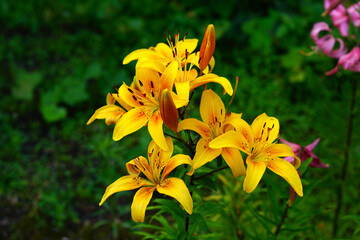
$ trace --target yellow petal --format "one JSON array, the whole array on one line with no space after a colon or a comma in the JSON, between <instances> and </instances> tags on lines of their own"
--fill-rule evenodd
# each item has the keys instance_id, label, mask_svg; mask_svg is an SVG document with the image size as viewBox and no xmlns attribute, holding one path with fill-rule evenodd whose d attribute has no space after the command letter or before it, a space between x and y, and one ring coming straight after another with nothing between
<instances>
[{"instance_id":1,"label":"yellow petal","mask_svg":"<svg viewBox=\"0 0 360 240\"><path fill-rule=\"evenodd\" d=\"M140 177L129 175L128 176L124 176L120 178L107 187L105 192L99 204L99 206L103 204L106 199L113 194L118 192L136 189L137 188L148 185L152 185L152 183L147 181L144 179Z\"/></svg>"},{"instance_id":2,"label":"yellow petal","mask_svg":"<svg viewBox=\"0 0 360 240\"><path fill-rule=\"evenodd\" d=\"M188 100L189 99L190 87L190 83L188 82L175 82L175 86L177 95L181 98Z\"/></svg>"},{"instance_id":3,"label":"yellow petal","mask_svg":"<svg viewBox=\"0 0 360 240\"><path fill-rule=\"evenodd\" d=\"M126 167L129 174L133 176L138 176L140 172L141 171L150 181L155 182L154 177L153 179L153 174L152 170L149 165L148 161L142 156L140 156L126 163Z\"/></svg>"},{"instance_id":4,"label":"yellow petal","mask_svg":"<svg viewBox=\"0 0 360 240\"><path fill-rule=\"evenodd\" d=\"M186 39L178 42L177 48L177 52L181 60L184 58L185 58L185 49L188 53L192 53L195 49L196 48L198 43L198 39Z\"/></svg>"},{"instance_id":5,"label":"yellow petal","mask_svg":"<svg viewBox=\"0 0 360 240\"><path fill-rule=\"evenodd\" d=\"M107 125L114 124L126 113L122 108L116 105L110 104L112 105L106 105L96 110L95 112L89 120L88 119L87 125L91 124L95 119L106 119L106 121L105 121Z\"/></svg>"},{"instance_id":6,"label":"yellow petal","mask_svg":"<svg viewBox=\"0 0 360 240\"><path fill-rule=\"evenodd\" d=\"M266 169L266 164L263 162L257 162L253 161L248 157L246 161L247 165L246 174L243 185L244 192L245 191L249 193L250 193L256 188L260 181Z\"/></svg>"},{"instance_id":7,"label":"yellow petal","mask_svg":"<svg viewBox=\"0 0 360 240\"><path fill-rule=\"evenodd\" d=\"M113 98L127 111L131 110L133 107L128 104L120 97L118 93L111 93L112 98Z\"/></svg>"},{"instance_id":8,"label":"yellow petal","mask_svg":"<svg viewBox=\"0 0 360 240\"><path fill-rule=\"evenodd\" d=\"M206 138L210 138L211 130L208 125L204 123L197 119L193 118L189 118L180 122L178 126L178 132L184 130L191 130L197 132L201 137Z\"/></svg>"},{"instance_id":9,"label":"yellow petal","mask_svg":"<svg viewBox=\"0 0 360 240\"><path fill-rule=\"evenodd\" d=\"M132 107L140 107L144 106L144 102L142 99L142 93L135 89L128 86L124 83L123 83L119 89L118 92L120 97L118 98L121 99L128 105Z\"/></svg>"},{"instance_id":10,"label":"yellow petal","mask_svg":"<svg viewBox=\"0 0 360 240\"><path fill-rule=\"evenodd\" d=\"M280 158L275 158L272 160L267 162L267 167L274 172L283 178L292 186L295 191L299 196L303 196L303 189L301 181L299 176L296 170L292 164L285 160Z\"/></svg>"},{"instance_id":11,"label":"yellow petal","mask_svg":"<svg viewBox=\"0 0 360 240\"><path fill-rule=\"evenodd\" d=\"M142 188L138 190L134 196L132 205L131 206L131 211L132 219L136 222L143 222L145 217L145 212L148 205L152 197L153 193L156 188L154 187L142 187Z\"/></svg>"},{"instance_id":12,"label":"yellow petal","mask_svg":"<svg viewBox=\"0 0 360 240\"><path fill-rule=\"evenodd\" d=\"M204 123L208 124L209 126L213 125L213 129L220 128L224 121L225 117L225 107L219 96L214 92L210 89L208 90L204 90L202 94L200 105L200 114L202 119Z\"/></svg>"},{"instance_id":13,"label":"yellow petal","mask_svg":"<svg viewBox=\"0 0 360 240\"><path fill-rule=\"evenodd\" d=\"M295 157L294 166L296 168L300 167L301 161L294 153L291 147L285 144L284 144L278 143L280 144L272 144L267 147L261 152L257 155L257 158L268 158L268 160L272 159L274 157Z\"/></svg>"},{"instance_id":14,"label":"yellow petal","mask_svg":"<svg viewBox=\"0 0 360 240\"><path fill-rule=\"evenodd\" d=\"M175 78L176 78L179 66L178 62L176 61L174 61L170 63L170 64L165 70L162 74L159 81L160 81L160 90L162 90L166 88L170 91L172 91L173 86Z\"/></svg>"},{"instance_id":15,"label":"yellow petal","mask_svg":"<svg viewBox=\"0 0 360 240\"><path fill-rule=\"evenodd\" d=\"M149 93L153 92L155 96L159 96L160 91L159 90L159 80L160 78L158 72L154 70L146 68L142 68L138 67L136 69L136 80L140 89L143 89L141 93Z\"/></svg>"},{"instance_id":16,"label":"yellow petal","mask_svg":"<svg viewBox=\"0 0 360 240\"><path fill-rule=\"evenodd\" d=\"M154 70L161 73L164 71L165 71L166 67L163 62L159 61L158 61L146 60L148 61L144 61L138 62L137 67L140 68L146 68Z\"/></svg>"},{"instance_id":17,"label":"yellow petal","mask_svg":"<svg viewBox=\"0 0 360 240\"><path fill-rule=\"evenodd\" d=\"M169 149L169 151L165 151L160 148L155 142L154 140L149 144L148 151L148 157L150 166L152 170L152 175L154 179L159 180L160 178L160 174L172 155L173 149L173 145L171 137L167 137L166 139L166 143Z\"/></svg>"},{"instance_id":18,"label":"yellow petal","mask_svg":"<svg viewBox=\"0 0 360 240\"><path fill-rule=\"evenodd\" d=\"M156 111L152 116L149 121L148 128L148 130L152 138L158 146L162 149L166 151L170 150L169 149L166 142L163 130L163 121L160 115L160 111Z\"/></svg>"},{"instance_id":19,"label":"yellow petal","mask_svg":"<svg viewBox=\"0 0 360 240\"><path fill-rule=\"evenodd\" d=\"M183 180L182 180L178 178L168 178L156 187L159 193L167 195L176 199L184 208L189 214L192 214L193 208L193 202L190 194L188 189Z\"/></svg>"},{"instance_id":20,"label":"yellow petal","mask_svg":"<svg viewBox=\"0 0 360 240\"><path fill-rule=\"evenodd\" d=\"M177 109L187 105L188 103L188 99L187 99L180 97L173 92L170 92L175 105Z\"/></svg>"},{"instance_id":21,"label":"yellow petal","mask_svg":"<svg viewBox=\"0 0 360 240\"><path fill-rule=\"evenodd\" d=\"M169 46L163 43L158 43L155 48L155 51L159 53L164 57L164 61L166 61L170 59L173 59L173 55L172 51Z\"/></svg>"},{"instance_id":22,"label":"yellow petal","mask_svg":"<svg viewBox=\"0 0 360 240\"><path fill-rule=\"evenodd\" d=\"M191 175L192 175L196 169L197 169L216 158L216 157L220 155L221 151L221 149L213 149L209 147L208 142L210 140L202 138L198 142L196 147L196 151L195 155L193 159L193 164L191 170L186 174Z\"/></svg>"},{"instance_id":23,"label":"yellow petal","mask_svg":"<svg viewBox=\"0 0 360 240\"><path fill-rule=\"evenodd\" d=\"M268 142L266 143L271 143L278 137L280 125L278 119L274 117L270 117L265 114L267 113L263 113L256 118L251 125L251 127L253 134L254 139L259 139L259 141Z\"/></svg>"},{"instance_id":24,"label":"yellow petal","mask_svg":"<svg viewBox=\"0 0 360 240\"><path fill-rule=\"evenodd\" d=\"M136 131L143 127L149 120L152 114L152 109L143 107L139 107L141 108L135 108L124 114L116 124L113 134L113 141L117 141L123 138L123 137Z\"/></svg>"},{"instance_id":25,"label":"yellow petal","mask_svg":"<svg viewBox=\"0 0 360 240\"><path fill-rule=\"evenodd\" d=\"M210 147L215 149L216 148L223 148L228 147L235 148L239 149L247 154L250 154L249 143L241 133L234 131L228 131L212 140L209 144Z\"/></svg>"},{"instance_id":26,"label":"yellow petal","mask_svg":"<svg viewBox=\"0 0 360 240\"><path fill-rule=\"evenodd\" d=\"M211 82L219 83L229 95L232 95L233 93L233 89L229 80L223 77L220 77L214 74L210 73L205 75L204 75L193 80L190 85L190 90L192 90L197 87L205 84Z\"/></svg>"},{"instance_id":27,"label":"yellow petal","mask_svg":"<svg viewBox=\"0 0 360 240\"><path fill-rule=\"evenodd\" d=\"M140 49L136 50L127 55L124 59L123 62L124 65L129 63L130 62L134 60L136 60L140 58L146 58L154 60L158 60L162 58L162 55L155 51L148 49Z\"/></svg>"},{"instance_id":28,"label":"yellow petal","mask_svg":"<svg viewBox=\"0 0 360 240\"><path fill-rule=\"evenodd\" d=\"M170 172L180 165L185 164L192 165L192 161L190 157L187 155L182 154L178 154L174 156L167 162L161 177L161 181L162 181L167 177Z\"/></svg>"},{"instance_id":29,"label":"yellow petal","mask_svg":"<svg viewBox=\"0 0 360 240\"><path fill-rule=\"evenodd\" d=\"M243 159L238 149L234 148L223 148L221 154L225 161L232 171L234 177L245 175L245 168Z\"/></svg>"}]
</instances>

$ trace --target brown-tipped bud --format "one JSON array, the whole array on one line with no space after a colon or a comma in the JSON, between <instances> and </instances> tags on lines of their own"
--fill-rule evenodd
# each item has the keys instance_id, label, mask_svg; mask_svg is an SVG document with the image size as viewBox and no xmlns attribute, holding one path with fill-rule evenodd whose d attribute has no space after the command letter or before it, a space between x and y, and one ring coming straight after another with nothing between
<instances>
[{"instance_id":1,"label":"brown-tipped bud","mask_svg":"<svg viewBox=\"0 0 360 240\"><path fill-rule=\"evenodd\" d=\"M215 29L213 24L209 24L205 32L203 40L201 45L199 59L199 67L202 72L205 68L206 68L210 61L214 53L215 47Z\"/></svg>"},{"instance_id":2,"label":"brown-tipped bud","mask_svg":"<svg viewBox=\"0 0 360 240\"><path fill-rule=\"evenodd\" d=\"M160 102L160 113L163 121L166 126L171 130L175 132L177 131L179 115L176 107L172 98L171 94L168 89L164 89L161 93Z\"/></svg>"}]
</instances>

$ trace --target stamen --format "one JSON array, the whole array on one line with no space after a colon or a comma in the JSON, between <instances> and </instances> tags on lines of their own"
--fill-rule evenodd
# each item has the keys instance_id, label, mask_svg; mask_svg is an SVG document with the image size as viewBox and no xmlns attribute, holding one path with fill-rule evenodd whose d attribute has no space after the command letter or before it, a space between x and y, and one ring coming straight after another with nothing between
<instances>
[{"instance_id":1,"label":"stamen","mask_svg":"<svg viewBox=\"0 0 360 240\"><path fill-rule=\"evenodd\" d=\"M153 81L150 81L151 87L151 88L155 88L154 87Z\"/></svg>"},{"instance_id":2,"label":"stamen","mask_svg":"<svg viewBox=\"0 0 360 240\"><path fill-rule=\"evenodd\" d=\"M143 87L143 83L139 80L138 80L140 85L142 86L140 87Z\"/></svg>"},{"instance_id":3,"label":"stamen","mask_svg":"<svg viewBox=\"0 0 360 240\"><path fill-rule=\"evenodd\" d=\"M139 104L143 106L144 106L144 103L142 101L138 101Z\"/></svg>"},{"instance_id":4,"label":"stamen","mask_svg":"<svg viewBox=\"0 0 360 240\"><path fill-rule=\"evenodd\" d=\"M133 94L132 96L135 101L137 101L137 99Z\"/></svg>"},{"instance_id":5,"label":"stamen","mask_svg":"<svg viewBox=\"0 0 360 240\"><path fill-rule=\"evenodd\" d=\"M129 88L128 87L128 91L133 94L135 93Z\"/></svg>"}]
</instances>

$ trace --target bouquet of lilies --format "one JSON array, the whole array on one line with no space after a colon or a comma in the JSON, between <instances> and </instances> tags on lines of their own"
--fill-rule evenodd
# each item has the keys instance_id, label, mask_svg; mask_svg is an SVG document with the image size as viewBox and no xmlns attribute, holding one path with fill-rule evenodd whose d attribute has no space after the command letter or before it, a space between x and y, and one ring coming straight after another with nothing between
<instances>
[{"instance_id":1,"label":"bouquet of lilies","mask_svg":"<svg viewBox=\"0 0 360 240\"><path fill-rule=\"evenodd\" d=\"M131 84L123 83L115 93L108 93L106 100L106 105L96 110L87 123L91 123L96 119L105 119L106 125L115 124L112 140L117 141L147 125L152 140L148 147L146 156L136 156L126 164L128 175L122 176L108 186L100 202L100 206L114 193L137 189L131 207L132 219L137 222L144 222L145 213L155 190L176 200L188 214L192 214L194 207L191 186L196 186L200 168L215 159L219 159L228 165L211 172L212 173L229 167L234 178L243 176L243 190L250 194L257 187L264 173L267 168L287 181L297 195L303 196L303 188L297 169L301 162L299 153L295 154L291 146L278 141L280 127L278 119L262 113L250 124L242 118L242 113L235 113L226 108L218 93L208 87L207 83L216 83L222 86L224 94L234 96L235 92L229 80L213 73L215 62L213 55L215 48L215 29L211 23L206 30L199 51L196 51L198 39L181 38L179 33L172 37L169 33L166 37L167 43L160 43L153 47L133 51L123 59L123 65L136 60L135 75ZM188 117L187 107L191 102L194 91L202 91L199 109L201 119ZM173 141L178 141L183 148L183 153L172 156L174 149ZM182 164L187 169L185 174L176 177L171 173Z\"/></svg>"}]
</instances>

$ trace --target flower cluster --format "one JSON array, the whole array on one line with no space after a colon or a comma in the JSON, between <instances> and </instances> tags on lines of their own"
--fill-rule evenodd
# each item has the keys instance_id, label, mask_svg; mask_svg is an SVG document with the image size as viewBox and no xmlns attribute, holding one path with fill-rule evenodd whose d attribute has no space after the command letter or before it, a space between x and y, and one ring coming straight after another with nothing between
<instances>
[{"instance_id":1,"label":"flower cluster","mask_svg":"<svg viewBox=\"0 0 360 240\"><path fill-rule=\"evenodd\" d=\"M360 27L360 2L355 3L347 8L342 4L342 0L324 0L325 13L330 15L333 25L338 28L340 35L346 39L348 43L346 45L343 39L339 37L335 38L332 34L332 30L327 23L323 22L315 23L311 31L311 36L320 51L321 50L327 56L338 59L338 64L331 70L326 73L326 75L331 75L338 72L340 66L345 70L356 72L360 72L360 47L356 44L349 53L347 48L351 45L351 41L355 39L354 35L349 33L352 26L354 32L357 33L357 28ZM319 36L321 32L329 32L321 37ZM339 47L335 47L337 42Z\"/></svg>"},{"instance_id":2,"label":"flower cluster","mask_svg":"<svg viewBox=\"0 0 360 240\"><path fill-rule=\"evenodd\" d=\"M106 125L115 124L113 135L113 140L117 141L147 125L152 140L149 145L147 157L139 156L125 164L129 175L121 177L113 183L107 187L102 199L100 205L110 196L117 192L138 189L134 197L131 210L133 220L143 222L146 210L155 190L176 199L183 207L187 213L192 214L193 208L193 200L184 179L194 175L199 168L221 156L233 173L234 177L245 175L243 187L246 192L251 192L257 187L267 167L283 178L291 185L298 195L303 196L301 180L296 170L301 163L300 159L289 146L278 142L280 124L276 118L268 116L264 113L258 116L250 125L242 118L242 114L227 111L221 98L212 90L207 88L206 84L211 82L219 84L223 87L225 93L233 95L234 91L228 79L212 73L215 65L215 61L213 56L215 48L215 30L212 24L207 27L200 49L196 51L198 40L194 39L181 38L178 32L173 39L169 33L166 37L167 44L161 43L147 49L139 49L127 55L123 61L124 65L137 59L134 78L130 85L123 83L116 93L109 93L106 100L107 105L96 110L89 120L87 124L91 123L96 119L105 119ZM201 101L199 108L201 119L189 118L184 113L195 89L202 89ZM193 153L189 155L181 154L173 155L173 139L181 141ZM189 172L181 178L168 176L178 165L190 165ZM295 160L291 163L282 157L290 157ZM198 137L193 138L191 131L196 132ZM246 156L246 167L242 156ZM206 88L197 88L204 85ZM187 135L187 140L182 136Z\"/></svg>"}]
</instances>

